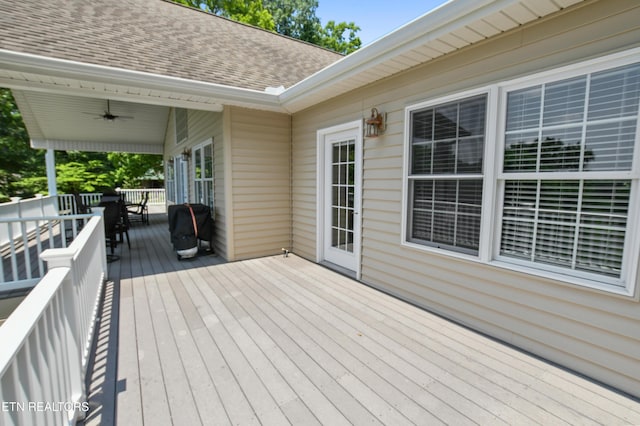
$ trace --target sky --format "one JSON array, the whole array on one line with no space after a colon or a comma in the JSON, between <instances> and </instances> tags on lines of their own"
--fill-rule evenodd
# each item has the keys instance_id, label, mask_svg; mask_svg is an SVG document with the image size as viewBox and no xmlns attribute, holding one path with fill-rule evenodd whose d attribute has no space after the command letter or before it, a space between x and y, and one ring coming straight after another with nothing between
<instances>
[{"instance_id":1,"label":"sky","mask_svg":"<svg viewBox=\"0 0 640 426\"><path fill-rule=\"evenodd\" d=\"M446 2L446 0L318 0L318 7L315 15L319 17L323 26L330 20L338 22L353 22L361 28L358 34L364 46L394 30Z\"/></svg>"}]
</instances>

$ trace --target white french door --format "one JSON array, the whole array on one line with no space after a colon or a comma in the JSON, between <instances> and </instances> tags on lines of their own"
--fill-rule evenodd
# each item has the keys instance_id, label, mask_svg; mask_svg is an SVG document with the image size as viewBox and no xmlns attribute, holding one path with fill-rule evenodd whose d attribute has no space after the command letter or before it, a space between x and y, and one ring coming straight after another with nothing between
<instances>
[{"instance_id":1,"label":"white french door","mask_svg":"<svg viewBox=\"0 0 640 426\"><path fill-rule=\"evenodd\" d=\"M318 188L321 214L319 218L319 245L321 245L321 259L355 272L359 275L359 268L361 221L360 215L361 203L361 173L362 131L361 122L347 124L319 132L319 164L322 164L322 178L317 180L320 184Z\"/></svg>"}]
</instances>

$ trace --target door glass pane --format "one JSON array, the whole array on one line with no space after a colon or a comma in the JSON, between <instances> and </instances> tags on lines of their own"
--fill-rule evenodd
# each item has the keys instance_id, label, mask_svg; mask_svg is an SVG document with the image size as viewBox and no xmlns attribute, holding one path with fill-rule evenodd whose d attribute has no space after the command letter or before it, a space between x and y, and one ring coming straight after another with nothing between
<instances>
[{"instance_id":1,"label":"door glass pane","mask_svg":"<svg viewBox=\"0 0 640 426\"><path fill-rule=\"evenodd\" d=\"M351 140L334 143L332 147L331 183L332 205L332 247L342 250L349 253L353 252L353 234L354 226L353 222L354 206L355 182L354 176L355 172L355 140Z\"/></svg>"},{"instance_id":2,"label":"door glass pane","mask_svg":"<svg viewBox=\"0 0 640 426\"><path fill-rule=\"evenodd\" d=\"M213 178L213 149L211 144L209 144L204 147L204 178Z\"/></svg>"},{"instance_id":3,"label":"door glass pane","mask_svg":"<svg viewBox=\"0 0 640 426\"><path fill-rule=\"evenodd\" d=\"M200 180L203 176L202 163L202 151L201 149L197 149L194 151L194 155L195 159L194 158L195 178Z\"/></svg>"}]
</instances>

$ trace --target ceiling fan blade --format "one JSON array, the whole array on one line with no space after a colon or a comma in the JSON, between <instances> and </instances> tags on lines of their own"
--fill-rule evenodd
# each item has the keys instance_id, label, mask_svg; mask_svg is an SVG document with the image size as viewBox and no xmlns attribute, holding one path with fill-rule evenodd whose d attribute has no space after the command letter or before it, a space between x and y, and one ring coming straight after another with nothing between
<instances>
[{"instance_id":1,"label":"ceiling fan blade","mask_svg":"<svg viewBox=\"0 0 640 426\"><path fill-rule=\"evenodd\" d=\"M98 114L87 112L83 112L83 114L92 115L96 120L100 119L105 121L112 122L118 120L125 120L134 119L134 117L132 116L118 115L111 113L110 108L110 101L111 100L107 99L107 108L102 114Z\"/></svg>"}]
</instances>

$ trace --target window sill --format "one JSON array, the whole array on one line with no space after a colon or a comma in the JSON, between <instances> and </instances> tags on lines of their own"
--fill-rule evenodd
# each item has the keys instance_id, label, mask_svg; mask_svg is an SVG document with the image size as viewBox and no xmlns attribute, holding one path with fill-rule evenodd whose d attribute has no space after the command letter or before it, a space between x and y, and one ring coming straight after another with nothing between
<instances>
[{"instance_id":1,"label":"window sill","mask_svg":"<svg viewBox=\"0 0 640 426\"><path fill-rule=\"evenodd\" d=\"M628 300L639 301L638 296L634 294L633 288L629 288L628 284L626 286L602 283L594 279L590 279L573 276L551 271L547 271L543 269L530 267L513 263L500 259L494 259L487 264L499 268L509 270L514 272L537 277L551 281L555 284L566 286L582 290L592 291L609 296L621 297Z\"/></svg>"}]
</instances>

